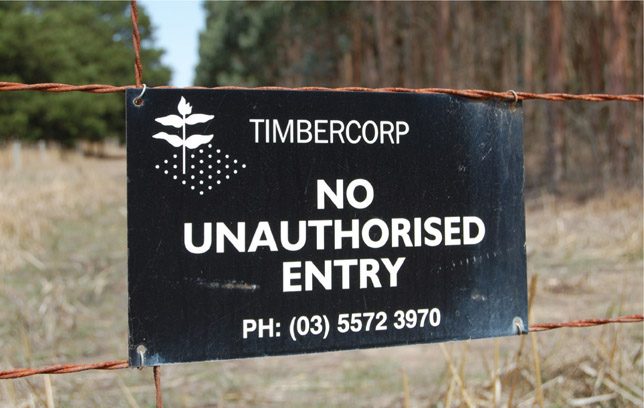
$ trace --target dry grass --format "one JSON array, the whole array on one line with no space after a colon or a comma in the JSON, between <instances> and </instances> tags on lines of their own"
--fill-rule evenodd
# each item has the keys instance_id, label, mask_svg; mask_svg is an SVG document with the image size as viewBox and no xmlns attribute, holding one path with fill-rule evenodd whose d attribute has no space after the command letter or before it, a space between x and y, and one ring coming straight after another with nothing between
<instances>
[{"instance_id":1,"label":"dry grass","mask_svg":"<svg viewBox=\"0 0 644 408\"><path fill-rule=\"evenodd\" d=\"M527 219L529 226L527 231L528 255L534 255L537 250L540 257L556 257L573 258L586 257L602 259L629 257L641 257L643 245L642 226L642 190L632 190L630 191L610 191L602 195L583 202L553 196L549 194L544 194L528 202L527 211Z\"/></svg>"},{"instance_id":2,"label":"dry grass","mask_svg":"<svg viewBox=\"0 0 644 408\"><path fill-rule=\"evenodd\" d=\"M162 368L164 399L168 406L225 407L412 407L507 406L511 393L514 406L532 406L539 403L539 382L534 358L537 354L544 406L582 406L625 407L642 405L642 324L632 324L580 329L562 329L530 336L444 344L445 355L438 344L333 353L170 366ZM127 314L125 223L125 166L122 160L94 160L71 155L63 161L53 152L44 161L37 152L25 152L22 172L11 171L10 152L0 151L0 352L0 369L70 362L93 362L126 358ZM611 192L582 202L542 195L527 201L528 275L539 275L532 313L535 323L642 313L642 192ZM92 372L0 382L0 407L64 406L69 407L106 406L122 407L153 406L154 390L151 370L121 370L117 372Z\"/></svg>"},{"instance_id":3,"label":"dry grass","mask_svg":"<svg viewBox=\"0 0 644 408\"><path fill-rule=\"evenodd\" d=\"M97 160L89 160L70 152L49 151L44 155L34 149L22 149L21 169L15 169L11 149L0 150L0 268L10 272L28 262L42 270L47 266L39 259L44 249L43 240L54 232L57 222L72 219L93 213L100 207L118 202L124 205L125 192L123 178L116 179L114 174L105 174L106 165Z\"/></svg>"}]
</instances>

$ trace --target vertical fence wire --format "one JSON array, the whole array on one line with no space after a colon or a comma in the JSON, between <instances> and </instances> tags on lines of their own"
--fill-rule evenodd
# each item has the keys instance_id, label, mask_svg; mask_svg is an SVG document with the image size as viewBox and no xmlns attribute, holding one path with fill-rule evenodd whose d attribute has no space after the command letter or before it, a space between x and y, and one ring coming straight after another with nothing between
<instances>
[{"instance_id":1,"label":"vertical fence wire","mask_svg":"<svg viewBox=\"0 0 644 408\"><path fill-rule=\"evenodd\" d=\"M133 29L133 33L132 37L135 59L134 70L135 68L135 79L137 87L142 87L142 66L140 54L141 43L139 30L138 27L138 6L136 0L131 0L131 20Z\"/></svg>"}]
</instances>

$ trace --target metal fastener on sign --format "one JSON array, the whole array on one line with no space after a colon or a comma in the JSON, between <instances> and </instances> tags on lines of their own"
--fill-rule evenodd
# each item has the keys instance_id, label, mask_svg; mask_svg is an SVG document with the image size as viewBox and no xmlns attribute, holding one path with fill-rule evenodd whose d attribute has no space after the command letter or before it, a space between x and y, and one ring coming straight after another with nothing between
<instances>
[{"instance_id":1,"label":"metal fastener on sign","mask_svg":"<svg viewBox=\"0 0 644 408\"><path fill-rule=\"evenodd\" d=\"M516 334L523 334L527 331L525 331L525 327L523 321L520 317L515 317L513 320L513 325L516 329Z\"/></svg>"},{"instance_id":2,"label":"metal fastener on sign","mask_svg":"<svg viewBox=\"0 0 644 408\"><path fill-rule=\"evenodd\" d=\"M134 105L138 107L142 106L143 102L142 98L146 91L147 87L145 83L144 82L142 92L136 97L133 100Z\"/></svg>"},{"instance_id":3,"label":"metal fastener on sign","mask_svg":"<svg viewBox=\"0 0 644 408\"><path fill-rule=\"evenodd\" d=\"M136 350L140 358L140 366L136 367L140 370L142 370L145 364L145 354L147 350L145 346L141 345L139 345Z\"/></svg>"},{"instance_id":4,"label":"metal fastener on sign","mask_svg":"<svg viewBox=\"0 0 644 408\"><path fill-rule=\"evenodd\" d=\"M516 91L512 90L508 90L507 92L512 93L514 97L514 103L517 103L518 101L518 95Z\"/></svg>"}]
</instances>

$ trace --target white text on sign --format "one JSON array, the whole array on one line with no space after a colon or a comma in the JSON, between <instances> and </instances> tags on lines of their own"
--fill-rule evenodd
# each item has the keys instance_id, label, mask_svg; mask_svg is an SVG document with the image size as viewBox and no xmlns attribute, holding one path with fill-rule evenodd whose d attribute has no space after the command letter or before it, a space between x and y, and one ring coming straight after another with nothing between
<instances>
[{"instance_id":1,"label":"white text on sign","mask_svg":"<svg viewBox=\"0 0 644 408\"><path fill-rule=\"evenodd\" d=\"M409 124L404 121L378 121L368 120L363 123L356 120L351 120L346 123L339 120L319 120L291 119L282 124L276 119L249 119L250 123L254 124L254 143L260 143L319 144L345 143L350 144L364 143L369 144L400 144L401 137L409 133Z\"/></svg>"},{"instance_id":2,"label":"white text on sign","mask_svg":"<svg viewBox=\"0 0 644 408\"><path fill-rule=\"evenodd\" d=\"M317 250L332 250L369 248L376 249L385 247L402 248L474 245L481 243L485 236L485 224L478 216L430 216L424 217L383 219L371 218L363 222L359 220L325 219L290 221L280 221L278 226L265 221L260 221L252 225L245 222L237 222L235 228L231 223L219 222L203 222L203 243L195 244L193 234L193 223L184 222L184 244L187 251L193 254L202 254L212 250L217 254L232 250L241 253L254 253L260 251L276 252L281 251L296 252L308 247ZM333 275L341 275L340 289L351 289L351 275L359 275L359 289L382 288L384 282L387 287L397 287L399 274L406 257L397 258L335 259L316 264L308 260L282 262L283 292L312 291L316 286L328 290L333 290ZM375 194L372 184L364 179L355 179L345 185L344 180L336 180L334 188L323 180L317 180L317 210L325 210L328 201L337 209L344 209L346 204L354 210L366 209L373 202Z\"/></svg>"}]
</instances>

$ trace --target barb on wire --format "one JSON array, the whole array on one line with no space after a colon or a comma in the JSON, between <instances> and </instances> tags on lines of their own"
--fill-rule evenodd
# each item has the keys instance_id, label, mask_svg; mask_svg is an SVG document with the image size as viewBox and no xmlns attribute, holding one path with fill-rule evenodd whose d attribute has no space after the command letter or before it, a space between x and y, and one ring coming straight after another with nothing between
<instances>
[{"instance_id":1,"label":"barb on wire","mask_svg":"<svg viewBox=\"0 0 644 408\"><path fill-rule=\"evenodd\" d=\"M299 87L295 88L268 86L251 88L234 86L204 87L197 86L181 88L166 86L156 86L148 89L200 89L223 90L280 90L303 91L332 91L355 92L379 92L402 93L433 94L447 94L475 99L487 99L498 98L510 101L521 100L533 100L566 101L574 100L596 102L607 101L644 102L644 94L625 94L621 95L607 94L581 94L514 92L515 91L500 92L470 89L459 90L446 88L423 88L415 89L394 87L382 88L347 87L337 88L315 87ZM109 93L124 92L129 88L139 88L143 85L136 85L118 86L97 84L79 85L73 85L57 83L46 83L28 84L9 82L0 82L0 91L19 91L70 92ZM138 72L137 77L137 84L141 78Z\"/></svg>"},{"instance_id":2,"label":"barb on wire","mask_svg":"<svg viewBox=\"0 0 644 408\"><path fill-rule=\"evenodd\" d=\"M612 323L634 323L643 321L643 315L631 315L622 317L603 319L589 319L560 323L546 323L529 325L529 331L534 332L546 331L555 329L568 327L572 328L597 326Z\"/></svg>"},{"instance_id":3,"label":"barb on wire","mask_svg":"<svg viewBox=\"0 0 644 408\"><path fill-rule=\"evenodd\" d=\"M13 379L40 374L64 374L90 370L114 370L128 368L129 366L127 360L120 360L118 361L104 362L93 364L65 364L52 366L39 369L17 369L0 371L0 379ZM635 323L644 321L643 315L631 315L614 318L604 319L589 319L560 323L543 323L530 325L529 331L534 332L544 331L568 327L572 328L589 327L603 325L611 323ZM158 367L155 367L155 383L160 384L160 371Z\"/></svg>"}]
</instances>

